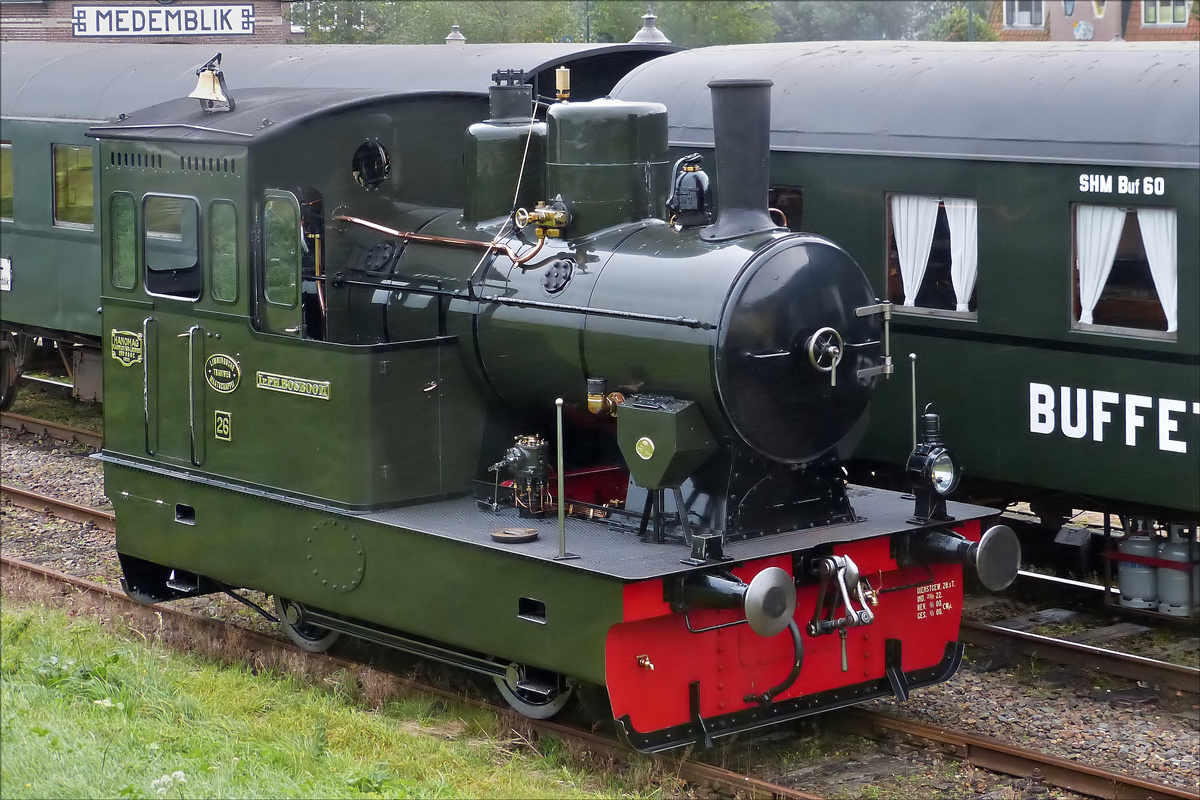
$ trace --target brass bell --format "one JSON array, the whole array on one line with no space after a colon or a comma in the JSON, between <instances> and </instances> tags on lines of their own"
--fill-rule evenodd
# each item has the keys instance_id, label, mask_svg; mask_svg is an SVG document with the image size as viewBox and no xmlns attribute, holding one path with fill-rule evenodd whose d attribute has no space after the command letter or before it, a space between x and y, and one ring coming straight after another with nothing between
<instances>
[{"instance_id":1,"label":"brass bell","mask_svg":"<svg viewBox=\"0 0 1200 800\"><path fill-rule=\"evenodd\" d=\"M219 110L233 111L235 107L234 101L226 86L222 72L220 68L221 53L219 53L195 71L198 78L196 89L187 97L199 99L202 109L206 111Z\"/></svg>"}]
</instances>

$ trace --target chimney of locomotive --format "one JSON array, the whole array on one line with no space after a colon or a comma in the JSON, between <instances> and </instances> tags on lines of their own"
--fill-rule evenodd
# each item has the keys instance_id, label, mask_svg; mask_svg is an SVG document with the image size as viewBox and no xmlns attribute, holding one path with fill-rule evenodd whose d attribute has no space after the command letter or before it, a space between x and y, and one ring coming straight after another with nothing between
<instances>
[{"instance_id":1,"label":"chimney of locomotive","mask_svg":"<svg viewBox=\"0 0 1200 800\"><path fill-rule=\"evenodd\" d=\"M722 79L710 81L716 168L717 217L713 224L700 230L700 238L709 241L722 241L750 234L778 229L768 212L770 124L770 95L773 81L766 79Z\"/></svg>"}]
</instances>

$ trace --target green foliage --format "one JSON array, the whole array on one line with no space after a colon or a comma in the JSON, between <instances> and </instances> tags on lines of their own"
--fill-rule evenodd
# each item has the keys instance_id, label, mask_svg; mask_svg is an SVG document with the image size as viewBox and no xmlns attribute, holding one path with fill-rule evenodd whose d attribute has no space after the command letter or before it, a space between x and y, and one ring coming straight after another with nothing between
<instances>
[{"instance_id":1,"label":"green foliage","mask_svg":"<svg viewBox=\"0 0 1200 800\"><path fill-rule=\"evenodd\" d=\"M628 42L642 26L641 18L650 6L659 17L658 25L673 43L691 47L718 44L771 41L776 33L770 3L750 0L676 0L648 4L642 0L576 0L546 3L533 0L464 0L452 3L435 0L387 0L383 2L355 2L351 0L312 0L292 5L293 20L305 26L309 43L334 43L442 44L455 23L469 43L586 41L588 34L593 42Z\"/></svg>"},{"instance_id":2,"label":"green foliage","mask_svg":"<svg viewBox=\"0 0 1200 800\"><path fill-rule=\"evenodd\" d=\"M931 25L923 38L938 41L968 41L968 12L966 7L959 7L953 9ZM973 16L973 31L971 31L974 41L999 41L999 36L988 24L986 19L976 13Z\"/></svg>"},{"instance_id":3,"label":"green foliage","mask_svg":"<svg viewBox=\"0 0 1200 800\"><path fill-rule=\"evenodd\" d=\"M777 0L772 4L774 19L779 28L778 41L857 40L909 40L926 38L929 26L962 2L950 2L943 0L860 0L856 2L841 0ZM984 0L976 0L975 6L985 6ZM983 8L975 8L977 15Z\"/></svg>"},{"instance_id":4,"label":"green foliage","mask_svg":"<svg viewBox=\"0 0 1200 800\"><path fill-rule=\"evenodd\" d=\"M469 42L547 42L579 38L581 20L570 3L541 3L530 0L468 0L452 3L433 0L414 0L375 2L357 2L350 0L315 0L303 4L295 3L292 11L293 19L306 27L307 41L315 43L443 44L453 24L459 24Z\"/></svg>"}]
</instances>

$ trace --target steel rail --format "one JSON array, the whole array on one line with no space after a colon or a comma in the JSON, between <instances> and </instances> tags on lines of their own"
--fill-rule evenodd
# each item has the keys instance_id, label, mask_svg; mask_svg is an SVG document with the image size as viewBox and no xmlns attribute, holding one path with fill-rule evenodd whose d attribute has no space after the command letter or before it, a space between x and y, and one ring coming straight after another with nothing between
<instances>
[{"instance_id":1,"label":"steel rail","mask_svg":"<svg viewBox=\"0 0 1200 800\"><path fill-rule=\"evenodd\" d=\"M0 493L18 506L43 513L50 513L60 518L80 523L91 523L100 529L109 532L115 532L115 517L113 513L45 495L38 492L6 484L0 484Z\"/></svg>"},{"instance_id":2,"label":"steel rail","mask_svg":"<svg viewBox=\"0 0 1200 800\"><path fill-rule=\"evenodd\" d=\"M964 643L981 646L1014 649L1023 654L1036 656L1053 662L1096 669L1106 674L1127 678L1191 693L1200 693L1200 669L1138 656L982 623L964 620L961 624L959 639Z\"/></svg>"},{"instance_id":3,"label":"steel rail","mask_svg":"<svg viewBox=\"0 0 1200 800\"><path fill-rule=\"evenodd\" d=\"M164 631L164 619L201 628L214 639L222 638L227 628L237 627L240 651L260 660L264 653L278 655L277 664L291 665L298 650L291 643L167 604L143 605L136 603L119 590L49 568L0 555L0 579L6 592L19 592L24 581L32 580L59 591L59 596L91 596L99 601L104 615L111 617L114 611L123 612L130 625L140 621L149 635ZM718 767L667 754L645 755L691 784L732 796L757 800L825 800L820 796L768 782ZM401 680L405 691L426 693L500 714L516 714L509 708L390 673L335 655L304 653L304 662L332 675L341 670L359 670L387 675ZM639 755L616 739L560 723L522 718L532 731L550 733L571 741L579 747L617 759L625 759Z\"/></svg>"},{"instance_id":4,"label":"steel rail","mask_svg":"<svg viewBox=\"0 0 1200 800\"><path fill-rule=\"evenodd\" d=\"M847 731L873 739L898 739L916 746L935 746L945 754L955 756L975 766L992 771L1025 778L1099 798L1110 800L1200 800L1200 794L1184 789L1098 768L1003 742L986 736L955 731L860 709L850 709L833 718L834 724Z\"/></svg>"},{"instance_id":5,"label":"steel rail","mask_svg":"<svg viewBox=\"0 0 1200 800\"><path fill-rule=\"evenodd\" d=\"M53 423L10 412L3 412L0 416L0 425L19 431L49 436L64 441L71 441L97 449L101 448L103 444L103 438L102 434L69 425Z\"/></svg>"}]
</instances>

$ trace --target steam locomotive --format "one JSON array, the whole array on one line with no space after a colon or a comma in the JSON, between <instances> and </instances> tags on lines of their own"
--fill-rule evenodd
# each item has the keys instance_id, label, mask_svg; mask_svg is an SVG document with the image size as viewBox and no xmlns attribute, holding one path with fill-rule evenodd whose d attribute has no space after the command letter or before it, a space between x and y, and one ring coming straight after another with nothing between
<instances>
[{"instance_id":1,"label":"steam locomotive","mask_svg":"<svg viewBox=\"0 0 1200 800\"><path fill-rule=\"evenodd\" d=\"M958 635L965 570L993 589L1012 581L1021 555L1012 530L987 524L994 511L950 501L961 471L930 409L908 461L911 495L849 485L841 465L864 427L871 390L891 370L884 311L858 265L832 241L784 229L766 205L770 80L712 81L719 187L697 157L669 161L664 105L606 99L572 103L565 69L543 123L520 71L496 71L484 121L475 97L457 93L296 89L229 91L215 62L192 94L90 130L99 143L107 491L113 503L125 591L145 603L249 587L275 596L276 618L298 645L317 652L347 633L490 676L512 707L534 718L557 714L582 686L604 687L619 734L646 752L698 743L942 681L960 665Z\"/></svg>"}]
</instances>

